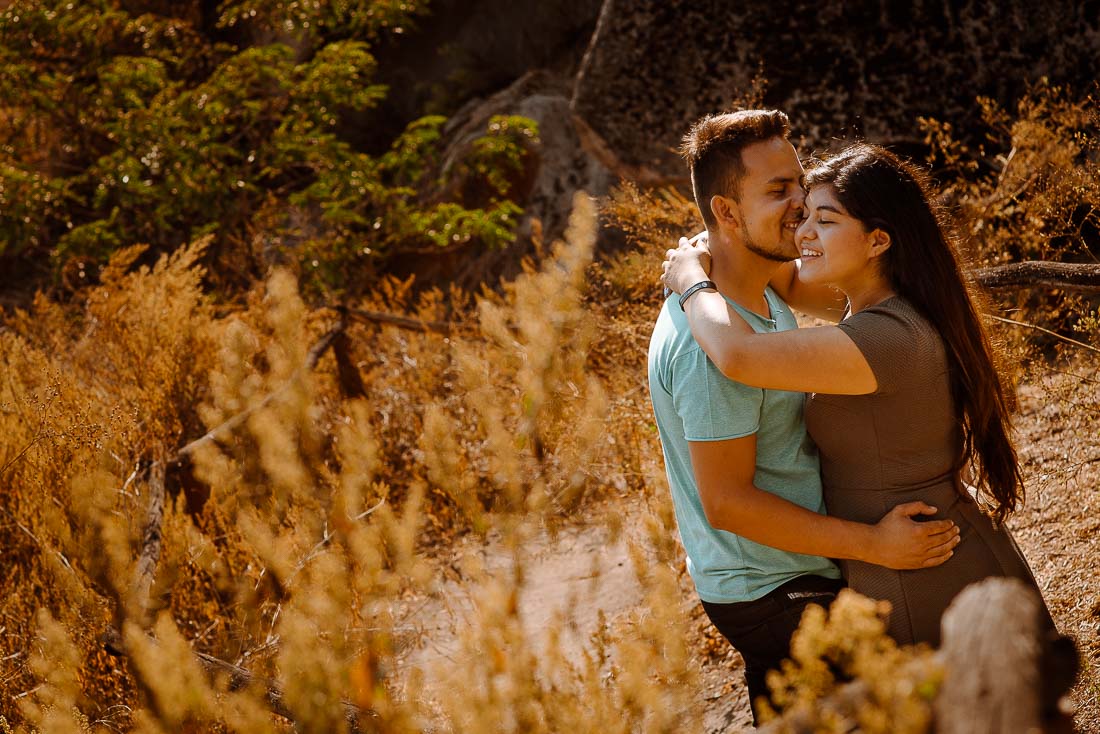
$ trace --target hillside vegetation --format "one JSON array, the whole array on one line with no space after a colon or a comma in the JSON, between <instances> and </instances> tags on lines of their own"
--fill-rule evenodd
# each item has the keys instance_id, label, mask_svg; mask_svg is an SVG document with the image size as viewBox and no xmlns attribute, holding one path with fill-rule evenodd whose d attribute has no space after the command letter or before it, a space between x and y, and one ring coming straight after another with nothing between
<instances>
[{"instance_id":1,"label":"hillside vegetation","mask_svg":"<svg viewBox=\"0 0 1100 734\"><path fill-rule=\"evenodd\" d=\"M6 293L0 337L0 544L8 572L0 582L0 726L43 732L369 731L676 732L700 728L698 631L684 609L682 562L647 394L645 352L660 298L660 254L699 223L687 192L627 181L599 199L578 192L563 240L543 241L536 224L518 278L473 290L430 288L390 272L397 254L427 261L461 241L480 249L509 247L523 203L508 198L539 152L539 126L518 116L498 115L456 160L443 161L447 119L421 116L380 154L357 147L349 122L387 94L373 80L375 47L431 10L411 0L237 2L187 4L177 17L108 0L11 2L0 13L0 259ZM975 268L1033 260L1100 263L1100 109L1086 92L1039 84L1018 105L980 99L982 146L941 120L921 120L945 211L955 218ZM993 291L986 308L1010 369L1023 386L1072 414L1082 468L1100 461L1095 388L1100 325L1096 290L1042 287ZM532 537L584 519L606 525L614 538L625 537L643 602L630 615L604 624L579 661L563 653L561 618L537 641L524 634L519 615ZM811 618L777 700L810 707L846 674L884 681L860 725L867 732L928 731L929 701L942 677L923 650L897 649L885 638L874 605L852 598L831 623ZM410 633L400 622L402 604L438 592L444 576L460 580L477 602L476 622L460 642L469 654L443 672L453 696L422 696L421 674L404 666ZM444 557L459 536L495 544L514 559L508 575ZM1096 666L1100 642L1079 640L1089 664L1076 694L1083 727L1100 727ZM1047 476L1037 434L1025 433L1029 487ZM1085 556L1052 588L1063 597L1094 562ZM1063 626L1095 611L1059 610ZM1071 375L1049 387L1054 370Z\"/></svg>"}]
</instances>

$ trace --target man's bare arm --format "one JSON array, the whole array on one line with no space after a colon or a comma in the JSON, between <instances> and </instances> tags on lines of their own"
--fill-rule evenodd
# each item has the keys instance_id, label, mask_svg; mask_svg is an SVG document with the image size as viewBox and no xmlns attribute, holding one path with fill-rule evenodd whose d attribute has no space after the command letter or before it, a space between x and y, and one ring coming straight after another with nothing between
<instances>
[{"instance_id":1,"label":"man's bare arm","mask_svg":"<svg viewBox=\"0 0 1100 734\"><path fill-rule=\"evenodd\" d=\"M689 442L690 455L704 510L711 525L756 542L786 551L836 558L860 560L896 569L915 569L936 566L949 559L958 540L958 528L949 520L913 521L910 516L935 513L935 509L921 502L908 503L895 508L874 526L815 513L755 486L756 434L742 438L710 442Z\"/></svg>"}]
</instances>

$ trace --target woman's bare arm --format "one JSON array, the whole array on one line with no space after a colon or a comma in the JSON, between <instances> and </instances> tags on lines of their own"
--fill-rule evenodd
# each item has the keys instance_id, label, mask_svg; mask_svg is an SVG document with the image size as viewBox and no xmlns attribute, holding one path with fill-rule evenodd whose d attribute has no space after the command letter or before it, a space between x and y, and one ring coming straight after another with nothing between
<instances>
[{"instance_id":1,"label":"woman's bare arm","mask_svg":"<svg viewBox=\"0 0 1100 734\"><path fill-rule=\"evenodd\" d=\"M800 277L801 260L795 260L783 264L776 271L769 284L785 303L802 313L834 323L840 322L848 301L838 289L828 286L803 282ZM698 233L687 241L693 246L704 248L708 246L708 234L706 230Z\"/></svg>"},{"instance_id":2,"label":"woman's bare arm","mask_svg":"<svg viewBox=\"0 0 1100 734\"><path fill-rule=\"evenodd\" d=\"M757 334L717 291L701 291L690 297L685 304L689 324L696 340L719 369L732 380L761 388L834 394L868 394L878 389L875 376L859 348L840 328L833 326L813 327L780 332Z\"/></svg>"}]
</instances>

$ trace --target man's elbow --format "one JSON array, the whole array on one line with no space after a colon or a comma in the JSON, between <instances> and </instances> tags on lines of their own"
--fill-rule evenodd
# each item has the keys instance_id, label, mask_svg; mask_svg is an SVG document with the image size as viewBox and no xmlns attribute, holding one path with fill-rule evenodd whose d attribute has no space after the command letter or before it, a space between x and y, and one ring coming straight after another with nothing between
<instances>
[{"instance_id":1,"label":"man's elbow","mask_svg":"<svg viewBox=\"0 0 1100 734\"><path fill-rule=\"evenodd\" d=\"M728 503L720 496L715 497L701 496L703 510L708 523L715 529L730 532L735 532L731 522L731 516Z\"/></svg>"}]
</instances>

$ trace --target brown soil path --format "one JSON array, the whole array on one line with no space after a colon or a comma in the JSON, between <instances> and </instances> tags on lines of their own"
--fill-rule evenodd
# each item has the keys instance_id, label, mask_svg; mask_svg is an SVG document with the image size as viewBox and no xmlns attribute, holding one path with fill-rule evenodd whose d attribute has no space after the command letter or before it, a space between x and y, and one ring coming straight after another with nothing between
<instances>
[{"instance_id":1,"label":"brown soil path","mask_svg":"<svg viewBox=\"0 0 1100 734\"><path fill-rule=\"evenodd\" d=\"M1060 630L1078 641L1084 669L1072 697L1077 710L1075 731L1100 734L1100 380L1093 387L1065 374L1051 373L1021 390L1020 453L1029 491L1027 505L1008 523L1031 564ZM587 515L593 519L567 527L554 535L539 533L526 545L525 582L518 606L528 638L540 641L548 624L558 616L569 618L561 639L565 654L577 661L598 625L601 611L610 625L632 612L642 599L629 555L627 537L614 538L601 518L614 511L628 528L646 512L643 502L624 497ZM450 557L440 562L440 581L433 595L408 602L401 617L406 636L401 665L414 665L427 671L425 694L441 683L430 672L437 662L462 665L459 636L477 611L460 570L464 557L474 555L491 574L509 574L511 557L499 543L466 537L452 549ZM682 577L682 610L689 618L704 682L697 701L708 734L750 730L750 721L739 655L718 638L703 616L685 573Z\"/></svg>"}]
</instances>

